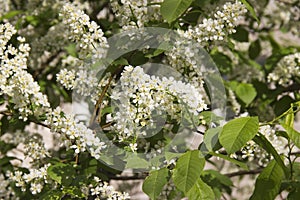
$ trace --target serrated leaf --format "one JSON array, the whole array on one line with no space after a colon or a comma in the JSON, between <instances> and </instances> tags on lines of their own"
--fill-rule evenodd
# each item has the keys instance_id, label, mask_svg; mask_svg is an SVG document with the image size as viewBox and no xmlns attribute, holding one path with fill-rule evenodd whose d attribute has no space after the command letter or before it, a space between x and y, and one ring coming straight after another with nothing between
<instances>
[{"instance_id":1,"label":"serrated leaf","mask_svg":"<svg viewBox=\"0 0 300 200\"><path fill-rule=\"evenodd\" d=\"M293 128L285 124L281 124L286 131L289 137L294 143L299 149L300 147L300 133Z\"/></svg>"},{"instance_id":2,"label":"serrated leaf","mask_svg":"<svg viewBox=\"0 0 300 200\"><path fill-rule=\"evenodd\" d=\"M218 179L219 182L224 185L229 186L233 186L233 184L231 180L231 179L217 171L213 170L206 170L202 172L202 175L204 175L208 174L217 179Z\"/></svg>"},{"instance_id":3,"label":"serrated leaf","mask_svg":"<svg viewBox=\"0 0 300 200\"><path fill-rule=\"evenodd\" d=\"M235 90L237 97L243 101L246 105L249 105L255 98L257 94L256 90L255 89L252 84L242 83L238 85Z\"/></svg>"},{"instance_id":4,"label":"serrated leaf","mask_svg":"<svg viewBox=\"0 0 300 200\"><path fill-rule=\"evenodd\" d=\"M249 33L245 28L241 26L237 26L236 28L236 32L230 36L235 40L241 42L248 42L249 39L248 38Z\"/></svg>"},{"instance_id":5,"label":"serrated leaf","mask_svg":"<svg viewBox=\"0 0 300 200\"><path fill-rule=\"evenodd\" d=\"M194 0L164 0L162 4L161 3L160 11L163 17L169 24L171 23L181 16L189 7L193 1Z\"/></svg>"},{"instance_id":6,"label":"serrated leaf","mask_svg":"<svg viewBox=\"0 0 300 200\"><path fill-rule=\"evenodd\" d=\"M258 117L241 117L243 118L238 118L228 122L229 123L225 124L220 134L219 140L221 144L226 150L228 154L231 154L239 150L250 140L255 136L258 131L259 125Z\"/></svg>"},{"instance_id":7,"label":"serrated leaf","mask_svg":"<svg viewBox=\"0 0 300 200\"><path fill-rule=\"evenodd\" d=\"M253 7L247 0L238 0L241 2L246 6L247 10L249 10L250 13L257 22L260 23L260 20L259 20Z\"/></svg>"},{"instance_id":8,"label":"serrated leaf","mask_svg":"<svg viewBox=\"0 0 300 200\"><path fill-rule=\"evenodd\" d=\"M132 169L138 169L147 168L149 167L149 163L144 159L139 157L136 155L132 155L130 156L125 160L127 161L126 166L125 168L127 169L131 168Z\"/></svg>"},{"instance_id":9,"label":"serrated leaf","mask_svg":"<svg viewBox=\"0 0 300 200\"><path fill-rule=\"evenodd\" d=\"M219 133L221 132L222 128L223 127L218 127L216 128L212 128L207 130L204 135L203 141L203 145L205 145L206 149L209 151L213 151L214 147L218 145L219 147L220 145L218 139ZM200 150L202 149L201 147Z\"/></svg>"},{"instance_id":10,"label":"serrated leaf","mask_svg":"<svg viewBox=\"0 0 300 200\"><path fill-rule=\"evenodd\" d=\"M281 182L284 176L284 173L282 169L277 163L274 159L268 165L261 173L258 177L255 184L255 189L250 199L251 200L274 200L277 195L280 189Z\"/></svg>"},{"instance_id":11,"label":"serrated leaf","mask_svg":"<svg viewBox=\"0 0 300 200\"><path fill-rule=\"evenodd\" d=\"M52 165L48 167L47 172L48 176L52 179L58 183L63 185L66 186L70 185L75 174L75 169L70 165L62 163L57 163L54 165Z\"/></svg>"},{"instance_id":12,"label":"serrated leaf","mask_svg":"<svg viewBox=\"0 0 300 200\"><path fill-rule=\"evenodd\" d=\"M174 183L178 189L185 193L189 191L193 186L196 182L198 178L199 178L202 171L205 163L205 159L199 157L199 151L195 150L193 151L189 151L182 155L178 160L174 169L172 178L173 178Z\"/></svg>"},{"instance_id":13,"label":"serrated leaf","mask_svg":"<svg viewBox=\"0 0 300 200\"><path fill-rule=\"evenodd\" d=\"M259 39L256 40L250 44L248 52L248 54L251 59L253 59L257 58L258 54L259 55L261 51L261 47Z\"/></svg>"},{"instance_id":14,"label":"serrated leaf","mask_svg":"<svg viewBox=\"0 0 300 200\"><path fill-rule=\"evenodd\" d=\"M242 162L229 157L229 156L221 154L218 154L214 152L210 152L209 154L213 155L211 156L216 156L223 159L228 161L232 163L237 165L246 170L249 170L248 166L244 163Z\"/></svg>"},{"instance_id":15,"label":"serrated leaf","mask_svg":"<svg viewBox=\"0 0 300 200\"><path fill-rule=\"evenodd\" d=\"M0 20L1 21L5 19L9 19L14 17L19 14L23 13L24 12L20 10L15 10L11 11L6 13L7 14L1 15Z\"/></svg>"},{"instance_id":16,"label":"serrated leaf","mask_svg":"<svg viewBox=\"0 0 300 200\"><path fill-rule=\"evenodd\" d=\"M252 139L252 140L264 149L269 153L272 154L272 155L278 164L282 169L285 173L287 175L288 173L287 168L286 168L282 159L276 150L269 141L269 140L265 138L265 136L260 133Z\"/></svg>"},{"instance_id":17,"label":"serrated leaf","mask_svg":"<svg viewBox=\"0 0 300 200\"><path fill-rule=\"evenodd\" d=\"M143 191L152 199L150 200L155 200L160 194L164 186L168 181L168 176L169 176L167 168L162 168L162 169L151 171L150 174L145 180L142 187Z\"/></svg>"},{"instance_id":18,"label":"serrated leaf","mask_svg":"<svg viewBox=\"0 0 300 200\"><path fill-rule=\"evenodd\" d=\"M187 192L187 196L189 200L214 200L215 198L214 192L213 191L211 187L206 184L206 183L201 180L201 178L198 178L196 182L192 188Z\"/></svg>"},{"instance_id":19,"label":"serrated leaf","mask_svg":"<svg viewBox=\"0 0 300 200\"><path fill-rule=\"evenodd\" d=\"M45 195L40 196L39 200L40 199L43 200L45 199L50 200L58 200L62 199L63 195L64 196L63 192L62 192L58 190L49 190L49 191L44 194Z\"/></svg>"}]
</instances>

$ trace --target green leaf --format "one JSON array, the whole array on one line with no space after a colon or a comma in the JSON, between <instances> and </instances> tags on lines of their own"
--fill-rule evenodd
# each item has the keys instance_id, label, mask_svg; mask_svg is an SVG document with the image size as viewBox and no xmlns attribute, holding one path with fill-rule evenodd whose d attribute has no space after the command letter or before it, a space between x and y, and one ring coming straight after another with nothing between
<instances>
[{"instance_id":1,"label":"green leaf","mask_svg":"<svg viewBox=\"0 0 300 200\"><path fill-rule=\"evenodd\" d=\"M62 192L59 190L51 190L47 191L44 195L40 196L40 198L38 199L45 200L43 199L52 200L58 200L62 199L63 195L64 196L63 192Z\"/></svg>"},{"instance_id":2,"label":"green leaf","mask_svg":"<svg viewBox=\"0 0 300 200\"><path fill-rule=\"evenodd\" d=\"M286 124L281 124L286 131L289 137L294 143L299 149L300 147L300 133L293 128Z\"/></svg>"},{"instance_id":3,"label":"green leaf","mask_svg":"<svg viewBox=\"0 0 300 200\"><path fill-rule=\"evenodd\" d=\"M215 148L220 146L218 139L219 133L221 132L222 128L223 127L216 127L218 128L213 128L209 129L205 132L203 140L203 144L200 146L203 146L202 148L200 147L200 150L205 150L211 151L215 150Z\"/></svg>"},{"instance_id":4,"label":"green leaf","mask_svg":"<svg viewBox=\"0 0 300 200\"><path fill-rule=\"evenodd\" d=\"M185 193L189 191L193 186L196 182L198 178L199 178L202 171L205 163L205 159L199 157L199 151L195 150L193 151L189 151L182 155L178 160L174 169L173 174L173 181L177 188Z\"/></svg>"},{"instance_id":5,"label":"green leaf","mask_svg":"<svg viewBox=\"0 0 300 200\"><path fill-rule=\"evenodd\" d=\"M163 17L169 24L171 23L181 16L189 7L193 1L194 0L164 0L162 4L161 5L160 11Z\"/></svg>"},{"instance_id":6,"label":"green leaf","mask_svg":"<svg viewBox=\"0 0 300 200\"><path fill-rule=\"evenodd\" d=\"M285 124L290 127L294 127L294 114L292 109L290 109L291 111L291 113L287 114L285 118Z\"/></svg>"},{"instance_id":7,"label":"green leaf","mask_svg":"<svg viewBox=\"0 0 300 200\"><path fill-rule=\"evenodd\" d=\"M261 50L261 47L259 39L256 40L250 44L248 52L250 58L253 59L258 58L256 57L260 54Z\"/></svg>"},{"instance_id":8,"label":"green leaf","mask_svg":"<svg viewBox=\"0 0 300 200\"><path fill-rule=\"evenodd\" d=\"M241 26L237 26L236 28L236 32L233 34L231 34L231 37L235 40L241 42L247 42L249 41L248 37L249 33L246 29Z\"/></svg>"},{"instance_id":9,"label":"green leaf","mask_svg":"<svg viewBox=\"0 0 300 200\"><path fill-rule=\"evenodd\" d=\"M47 170L47 173L49 177L58 183L61 184L65 186L67 186L71 184L75 174L75 169L70 165L62 163L57 163L57 164L49 166Z\"/></svg>"},{"instance_id":10,"label":"green leaf","mask_svg":"<svg viewBox=\"0 0 300 200\"><path fill-rule=\"evenodd\" d=\"M242 162L229 157L229 156L221 154L220 154L213 152L208 153L212 155L212 156L216 156L223 159L228 161L232 163L237 165L246 170L249 170L248 166L244 163Z\"/></svg>"},{"instance_id":11,"label":"green leaf","mask_svg":"<svg viewBox=\"0 0 300 200\"><path fill-rule=\"evenodd\" d=\"M80 188L73 186L67 186L69 187L64 187L62 191L63 191L64 194L69 195L74 198L84 198L85 196L85 195L81 190Z\"/></svg>"},{"instance_id":12,"label":"green leaf","mask_svg":"<svg viewBox=\"0 0 300 200\"><path fill-rule=\"evenodd\" d=\"M206 170L202 172L202 176L203 174L204 176L209 174L210 175L215 178L218 179L219 182L224 185L229 186L233 186L233 184L231 180L231 179L217 171L213 170Z\"/></svg>"},{"instance_id":13,"label":"green leaf","mask_svg":"<svg viewBox=\"0 0 300 200\"><path fill-rule=\"evenodd\" d=\"M251 200L274 200L277 195L280 189L281 182L284 176L284 173L282 169L277 163L274 159L268 165L261 173L258 177L255 184L255 189L250 199Z\"/></svg>"},{"instance_id":14,"label":"green leaf","mask_svg":"<svg viewBox=\"0 0 300 200\"><path fill-rule=\"evenodd\" d=\"M265 136L260 133L258 133L258 135L253 138L253 141L263 148L264 149L269 153L272 154L272 155L278 164L282 169L285 173L286 177L288 175L288 171L282 159L276 150L273 146L269 141L269 140L265 138Z\"/></svg>"},{"instance_id":15,"label":"green leaf","mask_svg":"<svg viewBox=\"0 0 300 200\"><path fill-rule=\"evenodd\" d=\"M238 85L235 91L237 96L238 96L238 98L242 100L246 105L249 105L255 98L257 94L256 90L255 89L252 84L242 83Z\"/></svg>"},{"instance_id":16,"label":"green leaf","mask_svg":"<svg viewBox=\"0 0 300 200\"><path fill-rule=\"evenodd\" d=\"M241 2L246 6L247 10L249 10L249 11L253 18L255 18L255 19L259 24L260 22L260 20L259 20L253 7L247 0L238 0Z\"/></svg>"},{"instance_id":17,"label":"green leaf","mask_svg":"<svg viewBox=\"0 0 300 200\"><path fill-rule=\"evenodd\" d=\"M145 180L142 187L143 191L152 199L150 200L155 200L160 194L164 186L168 181L168 175L169 177L168 169L166 168L162 168L162 169L151 171L150 174Z\"/></svg>"},{"instance_id":18,"label":"green leaf","mask_svg":"<svg viewBox=\"0 0 300 200\"><path fill-rule=\"evenodd\" d=\"M255 136L258 131L259 125L258 117L241 117L243 118L238 118L228 122L223 128L220 135L219 140L221 144L226 150L228 154L234 153L235 152L239 150L250 140Z\"/></svg>"},{"instance_id":19,"label":"green leaf","mask_svg":"<svg viewBox=\"0 0 300 200\"><path fill-rule=\"evenodd\" d=\"M213 59L213 60L216 64L221 73L227 73L231 72L232 68L232 61L229 56L226 55L220 52L216 51L217 52L212 52L211 55Z\"/></svg>"},{"instance_id":20,"label":"green leaf","mask_svg":"<svg viewBox=\"0 0 300 200\"><path fill-rule=\"evenodd\" d=\"M0 17L0 21L4 20L5 19L9 19L14 17L19 14L23 13L23 11L19 10L15 10L8 12Z\"/></svg>"},{"instance_id":21,"label":"green leaf","mask_svg":"<svg viewBox=\"0 0 300 200\"><path fill-rule=\"evenodd\" d=\"M139 157L136 155L132 155L130 156L125 160L127 161L125 169L126 167L126 169L133 168L131 169L136 169L140 168L140 169L144 168L148 168L149 167L149 163L144 159Z\"/></svg>"},{"instance_id":22,"label":"green leaf","mask_svg":"<svg viewBox=\"0 0 300 200\"><path fill-rule=\"evenodd\" d=\"M73 57L77 58L78 57L76 48L76 44L73 43L65 47L65 49L69 55L71 55Z\"/></svg>"},{"instance_id":23,"label":"green leaf","mask_svg":"<svg viewBox=\"0 0 300 200\"><path fill-rule=\"evenodd\" d=\"M215 198L214 192L213 191L211 187L206 184L206 183L201 180L201 178L198 178L196 182L192 188L187 192L187 196L189 200L214 200Z\"/></svg>"}]
</instances>

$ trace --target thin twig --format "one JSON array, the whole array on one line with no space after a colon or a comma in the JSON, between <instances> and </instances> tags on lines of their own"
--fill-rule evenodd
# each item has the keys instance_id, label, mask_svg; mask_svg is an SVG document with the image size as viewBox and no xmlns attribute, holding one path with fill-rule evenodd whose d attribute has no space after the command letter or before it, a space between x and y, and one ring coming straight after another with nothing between
<instances>
[{"instance_id":1,"label":"thin twig","mask_svg":"<svg viewBox=\"0 0 300 200\"><path fill-rule=\"evenodd\" d=\"M225 174L223 175L230 177L245 175L250 175L257 174L261 172L262 172L263 168L259 168L257 169L251 170L247 171L249 170L244 170L231 173Z\"/></svg>"}]
</instances>

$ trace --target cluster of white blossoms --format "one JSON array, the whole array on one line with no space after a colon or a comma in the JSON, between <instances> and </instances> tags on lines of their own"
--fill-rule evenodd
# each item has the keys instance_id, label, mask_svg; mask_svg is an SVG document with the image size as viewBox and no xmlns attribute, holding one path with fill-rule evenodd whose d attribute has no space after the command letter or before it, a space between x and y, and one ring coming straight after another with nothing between
<instances>
[{"instance_id":1,"label":"cluster of white blossoms","mask_svg":"<svg viewBox=\"0 0 300 200\"><path fill-rule=\"evenodd\" d=\"M233 3L229 2L225 3L222 8L215 12L214 18L206 18L200 23L194 27L189 27L187 31L181 30L177 31L179 35L182 39L179 41L175 41L172 48L169 52L165 52L167 59L168 63L188 79L188 81L196 87L201 88L203 83L203 77L205 73L209 73L213 74L214 72L209 69L210 68L205 65L205 61L209 58L205 57L205 51L200 48L206 46L210 43L208 42L224 40L227 35L235 32L235 28L239 22L241 18L247 11L244 5L241 2L237 1Z\"/></svg>"},{"instance_id":2,"label":"cluster of white blossoms","mask_svg":"<svg viewBox=\"0 0 300 200\"><path fill-rule=\"evenodd\" d=\"M241 106L238 102L234 93L230 88L228 91L229 94L228 97L232 105L233 110L236 115L238 115L240 113L241 107Z\"/></svg>"},{"instance_id":3,"label":"cluster of white blossoms","mask_svg":"<svg viewBox=\"0 0 300 200\"><path fill-rule=\"evenodd\" d=\"M10 199L11 196L14 196L14 193L11 187L10 186L10 180L6 179L4 175L2 174L0 174L0 200Z\"/></svg>"},{"instance_id":4,"label":"cluster of white blossoms","mask_svg":"<svg viewBox=\"0 0 300 200\"><path fill-rule=\"evenodd\" d=\"M65 146L69 148L74 149L76 155L80 153L80 152L84 152L88 149L91 155L97 159L99 159L101 154L101 149L102 151L106 147L105 143L101 142L99 138L94 133L91 129L89 129L84 125L80 123L76 123L75 119L73 115L63 113L60 107L58 107L50 113L48 113L46 124L50 126L52 131L60 133L62 138L64 139Z\"/></svg>"},{"instance_id":5,"label":"cluster of white blossoms","mask_svg":"<svg viewBox=\"0 0 300 200\"><path fill-rule=\"evenodd\" d=\"M74 5L70 3L66 3L63 7L60 15L64 24L68 27L69 31L69 37L72 41L76 42L77 48L79 51L79 56L84 59L90 54L95 59L99 59L104 58L106 54L106 50L108 47L107 40L104 36L102 29L98 26L96 22L90 20L89 16L85 14L82 10L79 9Z\"/></svg>"},{"instance_id":6,"label":"cluster of white blossoms","mask_svg":"<svg viewBox=\"0 0 300 200\"><path fill-rule=\"evenodd\" d=\"M165 113L175 120L180 120L181 113L187 111L196 116L203 110L207 109L207 106L203 99L203 97L199 91L192 85L181 81L177 81L172 77L168 78L164 77L161 79L155 76L151 76L145 73L141 67L126 66L121 75L119 87L115 87L112 93L111 98L117 102L117 109L115 114L113 117L113 121L115 122L114 127L118 134L119 139L121 142L130 138L134 141L138 135L146 135L145 129L156 127L160 122L155 120L155 116L161 116Z\"/></svg>"},{"instance_id":7,"label":"cluster of white blossoms","mask_svg":"<svg viewBox=\"0 0 300 200\"><path fill-rule=\"evenodd\" d=\"M224 4L221 8L214 12L214 17L210 18L206 18L199 24L194 27L190 27L187 31L181 33L186 37L191 38L197 41L202 44L206 45L210 41L218 41L223 40L228 35L236 32L235 28L241 20L241 16L243 16L247 11L246 7L239 1L235 1L234 3L228 2Z\"/></svg>"},{"instance_id":8,"label":"cluster of white blossoms","mask_svg":"<svg viewBox=\"0 0 300 200\"><path fill-rule=\"evenodd\" d=\"M118 19L121 27L123 28L121 29L128 30L134 28L140 28L145 26L148 22L153 21L158 21L162 19L159 13L160 13L159 8L160 10L160 3L164 0L154 0L150 2L151 1L145 0L135 0L131 1L121 0L122 1L114 0L110 0L113 11Z\"/></svg>"},{"instance_id":9,"label":"cluster of white blossoms","mask_svg":"<svg viewBox=\"0 0 300 200\"><path fill-rule=\"evenodd\" d=\"M35 195L41 192L45 184L47 184L49 180L48 181L47 174L47 170L50 165L51 164L46 164L42 167L37 169L29 169L29 173L25 173L17 170L12 173L12 172L7 173L9 180L14 181L16 186L21 188L21 189L24 193L26 190L26 185L29 184L30 184L30 192L34 195Z\"/></svg>"},{"instance_id":10,"label":"cluster of white blossoms","mask_svg":"<svg viewBox=\"0 0 300 200\"><path fill-rule=\"evenodd\" d=\"M20 44L17 49L13 45L8 45L8 43L11 38L16 32L15 28L9 23L5 23L0 25L0 90L0 94L9 96L13 100L11 101L15 104L14 108L18 110L20 114L20 118L23 118L25 122L29 115L39 116L45 113L45 109L49 107L50 105L47 99L47 96L41 93L40 88L37 82L35 82L31 74L26 71L27 67L27 59L29 55L30 48L28 44L24 43L26 38L21 37L17 37Z\"/></svg>"},{"instance_id":11,"label":"cluster of white blossoms","mask_svg":"<svg viewBox=\"0 0 300 200\"><path fill-rule=\"evenodd\" d=\"M33 161L42 159L48 157L50 157L50 153L46 150L45 146L41 138L40 139L37 135L33 135L35 136L30 137L28 141L25 142L24 147L24 155L27 157L31 158Z\"/></svg>"},{"instance_id":12,"label":"cluster of white blossoms","mask_svg":"<svg viewBox=\"0 0 300 200\"><path fill-rule=\"evenodd\" d=\"M241 154L242 159L247 159L250 161L254 161L258 162L258 165L262 166L266 166L273 158L273 156L271 155L263 149L257 144L253 141L251 139L241 150L242 156ZM286 155L288 154L288 147L287 149L288 144L287 140L283 137L279 136L277 136L275 132L276 132L274 128L273 128L269 125L264 125L259 128L259 132L265 136L268 141L272 144L275 149L279 154ZM235 154L231 156L236 158L239 157Z\"/></svg>"},{"instance_id":13,"label":"cluster of white blossoms","mask_svg":"<svg viewBox=\"0 0 300 200\"><path fill-rule=\"evenodd\" d=\"M277 64L274 69L268 76L268 82L273 82L283 86L288 86L292 84L293 82L292 78L295 77L300 77L300 53L296 53L294 54L288 55L282 58Z\"/></svg>"},{"instance_id":14,"label":"cluster of white blossoms","mask_svg":"<svg viewBox=\"0 0 300 200\"><path fill-rule=\"evenodd\" d=\"M94 181L97 183L94 185L89 185L89 190L91 195L95 197L95 200L100 200L104 198L108 200L126 200L130 199L130 198L129 194L125 192L121 193L122 192L117 191L111 186L106 182L104 182L98 177L94 177Z\"/></svg>"}]
</instances>

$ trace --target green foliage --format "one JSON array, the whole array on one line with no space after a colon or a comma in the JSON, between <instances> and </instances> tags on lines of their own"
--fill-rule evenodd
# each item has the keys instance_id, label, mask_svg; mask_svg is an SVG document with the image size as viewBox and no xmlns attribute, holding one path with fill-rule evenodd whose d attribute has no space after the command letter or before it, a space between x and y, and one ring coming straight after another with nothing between
<instances>
[{"instance_id":1,"label":"green foliage","mask_svg":"<svg viewBox=\"0 0 300 200\"><path fill-rule=\"evenodd\" d=\"M143 191L152 199L150 200L154 200L158 197L162 190L164 186L168 181L169 177L169 172L167 168L162 168L162 169L151 171L150 174L145 180L143 184Z\"/></svg>"},{"instance_id":2,"label":"green foliage","mask_svg":"<svg viewBox=\"0 0 300 200\"><path fill-rule=\"evenodd\" d=\"M194 0L164 0L162 4L161 5L161 10L160 8L161 13L164 18L169 24L171 23L180 17L186 10L190 6L193 1Z\"/></svg>"},{"instance_id":3,"label":"green foliage","mask_svg":"<svg viewBox=\"0 0 300 200\"><path fill-rule=\"evenodd\" d=\"M248 105L253 101L257 94L256 90L255 89L252 84L240 83L242 84L240 84L236 87L235 91L238 97L247 105Z\"/></svg>"},{"instance_id":4,"label":"green foliage","mask_svg":"<svg viewBox=\"0 0 300 200\"><path fill-rule=\"evenodd\" d=\"M258 130L258 118L256 117L241 117L243 118L238 118L231 121L226 124L223 128L219 138L220 142L224 147L229 154L233 153L239 150L250 140L257 134Z\"/></svg>"},{"instance_id":5,"label":"green foliage","mask_svg":"<svg viewBox=\"0 0 300 200\"><path fill-rule=\"evenodd\" d=\"M215 196L212 189L206 183L201 180L201 178L198 178L196 182L191 189L187 192L187 197L188 195L189 200L200 200L198 199L205 200L214 200L215 198Z\"/></svg>"},{"instance_id":6,"label":"green foliage","mask_svg":"<svg viewBox=\"0 0 300 200\"><path fill-rule=\"evenodd\" d=\"M60 163L56 163L55 165L51 165L47 170L47 173L51 179L52 179L59 184L61 184L65 186L69 186L72 182L75 177L75 170L72 165L68 164Z\"/></svg>"},{"instance_id":7,"label":"green foliage","mask_svg":"<svg viewBox=\"0 0 300 200\"><path fill-rule=\"evenodd\" d=\"M182 155L178 160L176 166L173 171L173 175L172 176L174 183L178 189L185 193L186 193L192 188L199 178L204 166L205 162L204 158L200 157L199 151L195 150L193 151L189 151Z\"/></svg>"},{"instance_id":8,"label":"green foliage","mask_svg":"<svg viewBox=\"0 0 300 200\"><path fill-rule=\"evenodd\" d=\"M274 200L278 193L280 188L281 182L284 176L284 173L281 167L277 164L275 160L272 160L268 165L260 174L257 179L255 185L255 189L250 199L253 200Z\"/></svg>"}]
</instances>

